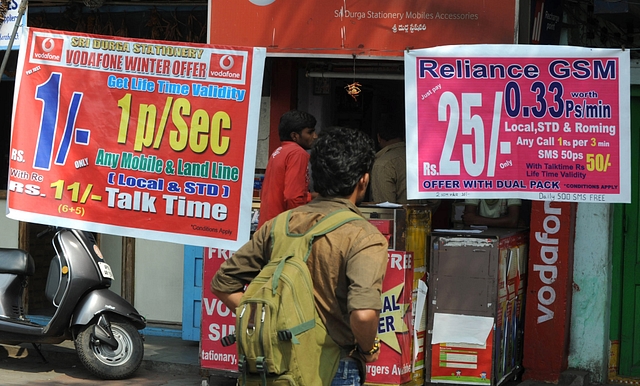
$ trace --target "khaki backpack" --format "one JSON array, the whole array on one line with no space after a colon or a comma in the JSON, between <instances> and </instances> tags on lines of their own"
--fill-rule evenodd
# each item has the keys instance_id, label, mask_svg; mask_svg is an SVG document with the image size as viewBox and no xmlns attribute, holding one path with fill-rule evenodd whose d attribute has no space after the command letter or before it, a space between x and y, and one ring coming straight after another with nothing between
<instances>
[{"instance_id":1,"label":"khaki backpack","mask_svg":"<svg viewBox=\"0 0 640 386\"><path fill-rule=\"evenodd\" d=\"M284 212L275 218L271 231L272 249L270 261L252 281L245 292L236 311L236 324L235 339L238 343L239 373L238 386L268 385L299 386L329 386L337 370L341 356L341 349L328 334L316 311L312 278L306 264L314 238L325 234L350 221L364 219L350 210L339 210L328 214L303 234L293 234L289 232L288 225L291 212ZM227 339L227 343L232 343L233 339Z\"/></svg>"}]
</instances>

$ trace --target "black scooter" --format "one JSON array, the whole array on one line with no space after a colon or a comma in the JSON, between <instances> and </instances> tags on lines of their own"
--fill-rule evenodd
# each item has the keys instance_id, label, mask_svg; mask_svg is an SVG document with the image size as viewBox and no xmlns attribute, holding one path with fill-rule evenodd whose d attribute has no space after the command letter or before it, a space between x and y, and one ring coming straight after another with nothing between
<instances>
[{"instance_id":1,"label":"black scooter","mask_svg":"<svg viewBox=\"0 0 640 386\"><path fill-rule=\"evenodd\" d=\"M108 289L114 277L110 267L105 261L91 234L80 230L50 227L38 235L55 231L52 243L56 253L51 262L44 294L56 309L47 325L37 324L26 318L23 306L24 289L28 283L28 277L35 273L34 260L28 252L18 249L0 248L0 343L11 344L32 343L44 360L39 344L54 344L73 339L80 360L91 373L103 379L123 379L131 376L140 366L144 353L143 338L138 330L145 328L146 321L129 302Z\"/></svg>"}]
</instances>

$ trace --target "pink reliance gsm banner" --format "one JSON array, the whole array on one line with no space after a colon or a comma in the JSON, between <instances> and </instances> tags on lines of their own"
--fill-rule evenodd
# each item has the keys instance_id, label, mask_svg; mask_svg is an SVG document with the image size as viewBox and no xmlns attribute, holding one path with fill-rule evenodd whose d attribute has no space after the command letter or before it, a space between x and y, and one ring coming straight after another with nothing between
<instances>
[{"instance_id":1,"label":"pink reliance gsm banner","mask_svg":"<svg viewBox=\"0 0 640 386\"><path fill-rule=\"evenodd\" d=\"M237 248L249 238L260 94L266 50L259 48L226 47L92 35L30 28L21 46L16 80L8 189L7 216L16 220L79 228L91 231L203 246L211 245L213 239L219 247Z\"/></svg>"},{"instance_id":2,"label":"pink reliance gsm banner","mask_svg":"<svg viewBox=\"0 0 640 386\"><path fill-rule=\"evenodd\" d=\"M407 180L409 198L521 198L534 200L586 202L630 202L630 178L629 51L559 46L472 45L439 47L412 51L405 54L405 71L407 102Z\"/></svg>"}]
</instances>

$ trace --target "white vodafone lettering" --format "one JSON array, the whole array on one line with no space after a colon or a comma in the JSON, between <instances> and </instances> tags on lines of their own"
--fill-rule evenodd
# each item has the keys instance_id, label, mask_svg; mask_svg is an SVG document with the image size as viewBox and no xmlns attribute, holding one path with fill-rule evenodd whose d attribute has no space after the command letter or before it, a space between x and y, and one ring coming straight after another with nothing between
<instances>
[{"instance_id":1,"label":"white vodafone lettering","mask_svg":"<svg viewBox=\"0 0 640 386\"><path fill-rule=\"evenodd\" d=\"M214 311L217 311L217 315L224 317L231 315L235 316L227 306L218 299L212 298L214 299L209 299L205 297L203 300L205 304L205 308L207 315L214 315Z\"/></svg>"},{"instance_id":2,"label":"white vodafone lettering","mask_svg":"<svg viewBox=\"0 0 640 386\"><path fill-rule=\"evenodd\" d=\"M558 238L550 238L560 230L561 225L558 217L561 213L561 208L551 208L551 201L544 201L544 212L546 216L543 221L544 232L535 232L536 241L542 244L540 251L540 255L541 259L544 264L534 264L533 270L539 273L539 279L543 285L538 291L537 297L538 303L538 309L542 314L538 316L537 321L538 324L548 321L554 318L554 312L545 306L552 306L556 299L556 293L553 285L557 278L557 268L556 264L558 257L558 246L559 242Z\"/></svg>"},{"instance_id":3,"label":"white vodafone lettering","mask_svg":"<svg viewBox=\"0 0 640 386\"><path fill-rule=\"evenodd\" d=\"M224 249L213 248L209 248L208 251L207 256L208 254L207 259L211 259L215 257L220 258L227 260L235 254L235 251Z\"/></svg>"},{"instance_id":4,"label":"white vodafone lettering","mask_svg":"<svg viewBox=\"0 0 640 386\"><path fill-rule=\"evenodd\" d=\"M209 324L209 331L208 338L212 341L218 341L223 338L234 333L235 333L235 325L231 324L230 325L214 323Z\"/></svg>"}]
</instances>

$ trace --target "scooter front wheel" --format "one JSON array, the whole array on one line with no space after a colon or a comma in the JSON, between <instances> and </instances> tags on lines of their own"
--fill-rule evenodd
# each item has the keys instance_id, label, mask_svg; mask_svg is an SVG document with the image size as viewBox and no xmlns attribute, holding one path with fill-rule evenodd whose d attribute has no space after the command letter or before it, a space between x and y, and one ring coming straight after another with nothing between
<instances>
[{"instance_id":1,"label":"scooter front wheel","mask_svg":"<svg viewBox=\"0 0 640 386\"><path fill-rule=\"evenodd\" d=\"M98 377L105 379L124 379L130 377L139 367L142 361L144 353L144 346L142 337L136 328L128 322L125 321L121 322L111 322L111 329L114 337L118 344L117 348L113 348L105 343L97 342L92 338L92 333L94 329L94 323L83 327L78 334L74 343L80 360L89 371Z\"/></svg>"}]
</instances>

